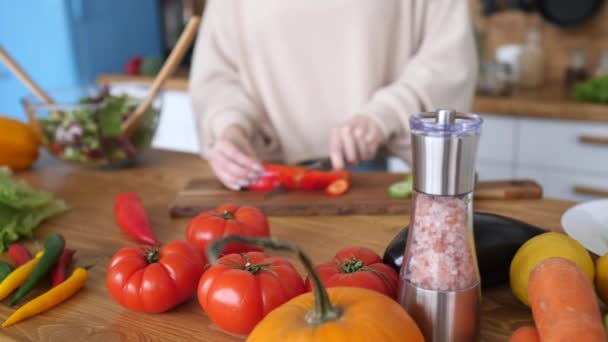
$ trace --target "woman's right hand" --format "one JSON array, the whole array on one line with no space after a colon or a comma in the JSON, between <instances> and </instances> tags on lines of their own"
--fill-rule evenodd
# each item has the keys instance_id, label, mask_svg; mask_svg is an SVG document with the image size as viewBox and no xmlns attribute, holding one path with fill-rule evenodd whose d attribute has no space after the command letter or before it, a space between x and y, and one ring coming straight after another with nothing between
<instances>
[{"instance_id":1,"label":"woman's right hand","mask_svg":"<svg viewBox=\"0 0 608 342\"><path fill-rule=\"evenodd\" d=\"M236 123L227 127L220 138L214 144L208 153L208 159L215 174L222 183L227 187L233 190L238 190L249 185L249 183L258 179L261 175L263 171L263 167L257 158L254 150L243 128Z\"/></svg>"}]
</instances>

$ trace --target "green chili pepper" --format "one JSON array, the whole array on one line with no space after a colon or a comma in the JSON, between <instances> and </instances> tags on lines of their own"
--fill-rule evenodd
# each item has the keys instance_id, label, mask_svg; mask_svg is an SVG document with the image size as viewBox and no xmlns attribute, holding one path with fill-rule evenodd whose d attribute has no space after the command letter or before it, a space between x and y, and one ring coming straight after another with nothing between
<instances>
[{"instance_id":1,"label":"green chili pepper","mask_svg":"<svg viewBox=\"0 0 608 342\"><path fill-rule=\"evenodd\" d=\"M10 264L0 261L0 282L2 281L12 272L13 268Z\"/></svg>"},{"instance_id":2,"label":"green chili pepper","mask_svg":"<svg viewBox=\"0 0 608 342\"><path fill-rule=\"evenodd\" d=\"M44 246L44 253L37 265L23 285L19 288L11 298L9 303L11 306L15 304L26 295L44 278L48 275L59 259L63 252L65 244L64 238L60 235L56 234L52 234L45 239Z\"/></svg>"}]
</instances>

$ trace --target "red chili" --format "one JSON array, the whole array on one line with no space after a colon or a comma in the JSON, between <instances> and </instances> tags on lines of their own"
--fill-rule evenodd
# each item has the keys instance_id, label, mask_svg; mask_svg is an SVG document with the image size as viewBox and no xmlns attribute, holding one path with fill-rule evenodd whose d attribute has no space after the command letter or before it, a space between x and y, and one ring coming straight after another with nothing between
<instances>
[{"instance_id":1,"label":"red chili","mask_svg":"<svg viewBox=\"0 0 608 342\"><path fill-rule=\"evenodd\" d=\"M72 260L75 251L71 249L64 249L63 253L51 271L50 275L52 283L52 288L62 283L66 278L67 270Z\"/></svg>"},{"instance_id":2,"label":"red chili","mask_svg":"<svg viewBox=\"0 0 608 342\"><path fill-rule=\"evenodd\" d=\"M152 231L147 215L144 209L140 197L135 193L127 192L119 195L116 199L114 207L115 214L118 225L128 234L140 242L153 245L160 244L159 240L157 239Z\"/></svg>"},{"instance_id":3,"label":"red chili","mask_svg":"<svg viewBox=\"0 0 608 342\"><path fill-rule=\"evenodd\" d=\"M8 251L10 257L16 265L18 267L32 259L32 255L29 252L29 251L19 244L15 243L10 246Z\"/></svg>"}]
</instances>

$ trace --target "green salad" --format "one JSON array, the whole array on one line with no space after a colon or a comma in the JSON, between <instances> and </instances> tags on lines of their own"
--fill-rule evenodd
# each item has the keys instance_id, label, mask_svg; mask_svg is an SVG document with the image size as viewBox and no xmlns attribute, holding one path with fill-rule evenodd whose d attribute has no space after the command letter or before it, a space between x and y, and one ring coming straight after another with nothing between
<instances>
[{"instance_id":1,"label":"green salad","mask_svg":"<svg viewBox=\"0 0 608 342\"><path fill-rule=\"evenodd\" d=\"M133 160L137 154L151 143L160 113L154 108L149 109L144 115L138 127L129 138L121 136L121 125L131 114L139 104L139 100L126 94L118 96L110 94L107 88L98 95L100 96L83 98L76 104L67 108L50 112L48 118L39 120L42 133L42 142L52 154L63 160L95 165L110 165Z\"/></svg>"}]
</instances>

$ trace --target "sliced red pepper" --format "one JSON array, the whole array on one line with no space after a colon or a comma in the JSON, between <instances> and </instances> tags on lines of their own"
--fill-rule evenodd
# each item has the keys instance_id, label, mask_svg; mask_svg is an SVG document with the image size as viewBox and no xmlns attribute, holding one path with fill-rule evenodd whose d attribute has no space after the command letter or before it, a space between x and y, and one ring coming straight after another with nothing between
<instances>
[{"instance_id":1,"label":"sliced red pepper","mask_svg":"<svg viewBox=\"0 0 608 342\"><path fill-rule=\"evenodd\" d=\"M259 191L268 191L273 189L280 185L289 190L323 190L331 183L339 179L350 179L350 172L342 170L338 171L325 171L309 170L305 168L296 166L289 166L273 164L264 164L265 172L262 177L248 187L250 190Z\"/></svg>"},{"instance_id":2,"label":"sliced red pepper","mask_svg":"<svg viewBox=\"0 0 608 342\"><path fill-rule=\"evenodd\" d=\"M300 182L303 176L307 171L306 169L301 167L289 166L273 164L265 164L264 166L267 172L273 173L277 175L282 186L289 190L295 190L300 188Z\"/></svg>"},{"instance_id":3,"label":"sliced red pepper","mask_svg":"<svg viewBox=\"0 0 608 342\"><path fill-rule=\"evenodd\" d=\"M247 186L248 190L257 191L270 191L278 187L281 183L280 178L278 174L273 172L265 172L259 179L252 183Z\"/></svg>"},{"instance_id":4,"label":"sliced red pepper","mask_svg":"<svg viewBox=\"0 0 608 342\"><path fill-rule=\"evenodd\" d=\"M327 186L325 190L328 195L334 196L338 196L342 195L348 191L350 187L350 182L346 179L338 179Z\"/></svg>"},{"instance_id":5,"label":"sliced red pepper","mask_svg":"<svg viewBox=\"0 0 608 342\"><path fill-rule=\"evenodd\" d=\"M350 179L350 172L341 170L339 171L330 171L328 172L311 170L306 173L302 179L299 187L303 190L322 190L326 188L331 184L336 181L342 179Z\"/></svg>"}]
</instances>

